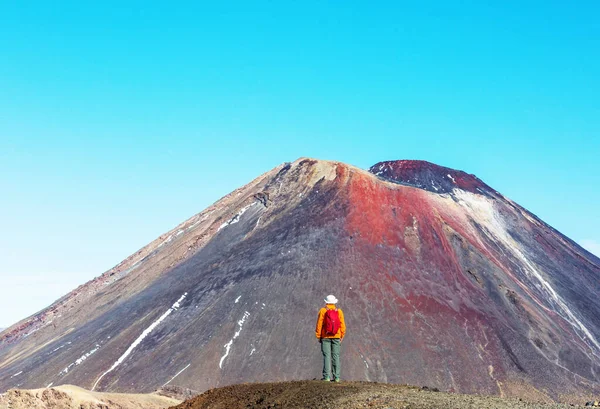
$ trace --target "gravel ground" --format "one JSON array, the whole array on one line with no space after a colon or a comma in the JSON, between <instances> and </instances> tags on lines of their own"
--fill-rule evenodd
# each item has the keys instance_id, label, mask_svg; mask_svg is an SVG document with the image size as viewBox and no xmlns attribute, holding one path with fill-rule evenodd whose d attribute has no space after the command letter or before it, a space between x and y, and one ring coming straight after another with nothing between
<instances>
[{"instance_id":1,"label":"gravel ground","mask_svg":"<svg viewBox=\"0 0 600 409\"><path fill-rule=\"evenodd\" d=\"M173 408L182 409L230 409L247 408L350 409L368 408L373 409L431 409L435 408L454 409L473 409L478 408L501 409L542 408L547 409L570 408L574 406L565 404L528 402L515 398L503 398L492 396L466 395L438 392L429 389L409 386L361 382L351 382L331 383L319 381L294 381L292 382L236 385L210 390Z\"/></svg>"}]
</instances>

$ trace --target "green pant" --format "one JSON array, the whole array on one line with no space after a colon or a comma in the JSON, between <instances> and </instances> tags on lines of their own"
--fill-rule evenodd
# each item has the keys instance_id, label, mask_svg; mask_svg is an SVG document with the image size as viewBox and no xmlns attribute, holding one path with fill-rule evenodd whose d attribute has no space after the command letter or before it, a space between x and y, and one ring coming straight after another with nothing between
<instances>
[{"instance_id":1,"label":"green pant","mask_svg":"<svg viewBox=\"0 0 600 409\"><path fill-rule=\"evenodd\" d=\"M321 348L323 355L324 360L323 369L323 379L331 379L331 365L333 362L333 379L340 379L340 372L341 368L340 363L340 358L341 340L338 338L331 339L323 338L321 341Z\"/></svg>"}]
</instances>

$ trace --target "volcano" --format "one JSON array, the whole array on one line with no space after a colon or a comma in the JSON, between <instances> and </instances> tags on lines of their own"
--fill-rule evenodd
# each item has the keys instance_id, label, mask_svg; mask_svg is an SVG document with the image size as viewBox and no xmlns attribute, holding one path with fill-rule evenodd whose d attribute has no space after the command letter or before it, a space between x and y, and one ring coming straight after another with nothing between
<instances>
[{"instance_id":1,"label":"volcano","mask_svg":"<svg viewBox=\"0 0 600 409\"><path fill-rule=\"evenodd\" d=\"M448 391L516 396L536 394L558 400L600 389L600 260L517 204L470 174L420 161L391 161L378 163L366 171L346 164L304 158L279 166L233 192L154 241L102 275L80 287L37 314L0 333L0 390L70 384L102 392L150 392L166 384L200 391L236 383L319 378L321 367L320 348L314 336L314 325L325 295L335 293L345 314L348 331L342 347L342 379L426 385Z\"/></svg>"}]
</instances>

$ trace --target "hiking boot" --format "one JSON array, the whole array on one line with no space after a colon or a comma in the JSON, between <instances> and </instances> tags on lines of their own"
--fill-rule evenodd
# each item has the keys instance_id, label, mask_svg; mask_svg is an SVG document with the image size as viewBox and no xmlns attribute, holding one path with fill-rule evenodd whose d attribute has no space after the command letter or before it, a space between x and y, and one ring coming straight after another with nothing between
<instances>
[{"instance_id":1,"label":"hiking boot","mask_svg":"<svg viewBox=\"0 0 600 409\"><path fill-rule=\"evenodd\" d=\"M330 382L330 378L322 378L321 381L323 381Z\"/></svg>"},{"instance_id":2,"label":"hiking boot","mask_svg":"<svg viewBox=\"0 0 600 409\"><path fill-rule=\"evenodd\" d=\"M334 382L339 383L340 382L340 378L336 378L334 381Z\"/></svg>"}]
</instances>

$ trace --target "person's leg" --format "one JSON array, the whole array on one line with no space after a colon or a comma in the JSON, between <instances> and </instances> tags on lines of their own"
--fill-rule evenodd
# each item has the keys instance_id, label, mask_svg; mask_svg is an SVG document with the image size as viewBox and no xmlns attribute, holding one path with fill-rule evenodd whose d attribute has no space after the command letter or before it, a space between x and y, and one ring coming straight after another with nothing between
<instances>
[{"instance_id":1,"label":"person's leg","mask_svg":"<svg viewBox=\"0 0 600 409\"><path fill-rule=\"evenodd\" d=\"M331 368L331 339L322 339L321 344L321 348L323 355L323 365L322 380L328 380L332 378L330 378Z\"/></svg>"},{"instance_id":2,"label":"person's leg","mask_svg":"<svg viewBox=\"0 0 600 409\"><path fill-rule=\"evenodd\" d=\"M331 350L333 365L333 375L335 380L339 380L341 371L340 359L341 341L340 339L332 339L331 346Z\"/></svg>"}]
</instances>

